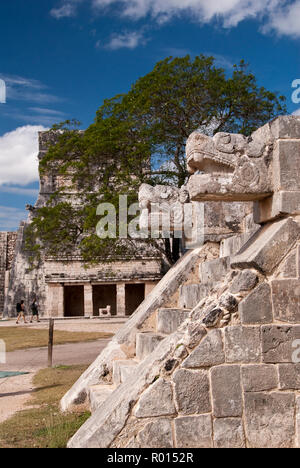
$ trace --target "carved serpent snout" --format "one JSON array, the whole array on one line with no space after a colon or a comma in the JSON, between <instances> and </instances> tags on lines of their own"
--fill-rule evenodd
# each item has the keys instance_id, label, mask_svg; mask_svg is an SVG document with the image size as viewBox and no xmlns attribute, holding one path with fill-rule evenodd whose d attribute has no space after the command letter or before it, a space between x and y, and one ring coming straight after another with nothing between
<instances>
[{"instance_id":1,"label":"carved serpent snout","mask_svg":"<svg viewBox=\"0 0 300 468\"><path fill-rule=\"evenodd\" d=\"M212 137L200 133L196 131L191 134L187 141L186 146L187 165L189 173L193 174L198 171L203 171L205 164L204 165L205 160L210 160L221 167L231 167L233 171L239 166L239 159L243 156L247 156L250 158L261 158L264 153L266 145L261 140L239 134L233 134L221 132Z\"/></svg>"}]
</instances>

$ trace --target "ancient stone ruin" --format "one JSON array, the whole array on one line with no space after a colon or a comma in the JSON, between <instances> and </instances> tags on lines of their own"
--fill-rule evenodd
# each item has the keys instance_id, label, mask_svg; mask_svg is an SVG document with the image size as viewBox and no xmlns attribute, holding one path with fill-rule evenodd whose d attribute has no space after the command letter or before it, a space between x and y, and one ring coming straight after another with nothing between
<instances>
[{"instance_id":1,"label":"ancient stone ruin","mask_svg":"<svg viewBox=\"0 0 300 468\"><path fill-rule=\"evenodd\" d=\"M144 447L163 448L206 447L227 448L300 447L300 259L300 117L279 117L247 138L240 135L218 134L211 138L194 132L187 142L187 162L191 176L185 189L192 204L230 202L249 207L249 202L255 202L250 212L240 211L239 233L214 242L205 238L204 244L188 251L161 280L97 359L62 399L61 408L65 411L79 405L89 407L93 414L69 442L69 447ZM148 208L143 195L143 208Z\"/></svg>"},{"instance_id":2,"label":"ancient stone ruin","mask_svg":"<svg viewBox=\"0 0 300 468\"><path fill-rule=\"evenodd\" d=\"M44 207L57 190L64 187L62 196L75 203L79 196L70 183L53 169L40 176L40 192L35 206L27 206L29 213L28 219L22 222L17 233L3 233L3 245L0 238L0 248L8 249L9 255L1 255L0 280L0 307L6 316L14 316L16 312L16 303L24 300L28 310L33 297L37 296L41 317L96 317L126 319L133 313L162 278L168 267L161 257L149 249L145 249L133 258L118 258L108 262L103 259L97 264L87 268L75 246L72 256L61 256L50 257L41 252L41 260L38 267L32 268L30 254L25 247L26 228L32 221L36 208ZM204 208L205 240L218 241L241 231L242 218L251 211L251 204L218 202L213 204L208 202ZM49 144L57 144L58 132L48 131L39 133L39 161L42 161L49 149ZM177 197L184 202L184 196L177 194L178 190L170 187L164 187L159 192L167 206ZM141 193L141 203L147 203L148 198L153 196L152 187L145 186ZM10 275L6 274L6 284L4 273L10 269ZM101 172L101 166L94 169ZM10 258L6 266L6 258ZM105 312L109 307L110 313Z\"/></svg>"},{"instance_id":3,"label":"ancient stone ruin","mask_svg":"<svg viewBox=\"0 0 300 468\"><path fill-rule=\"evenodd\" d=\"M11 269L14 257L17 234L14 232L0 232L0 315L2 315L4 310L4 304L8 289L10 278Z\"/></svg>"}]
</instances>

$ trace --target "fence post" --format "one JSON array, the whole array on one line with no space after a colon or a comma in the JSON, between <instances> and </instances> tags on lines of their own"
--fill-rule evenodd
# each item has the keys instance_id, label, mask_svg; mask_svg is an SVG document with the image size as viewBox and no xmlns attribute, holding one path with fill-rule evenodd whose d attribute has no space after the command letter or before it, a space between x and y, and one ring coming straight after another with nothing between
<instances>
[{"instance_id":1,"label":"fence post","mask_svg":"<svg viewBox=\"0 0 300 468\"><path fill-rule=\"evenodd\" d=\"M53 345L54 327L54 319L51 318L49 321L49 333L48 352L48 366L49 368L52 367L53 357Z\"/></svg>"}]
</instances>

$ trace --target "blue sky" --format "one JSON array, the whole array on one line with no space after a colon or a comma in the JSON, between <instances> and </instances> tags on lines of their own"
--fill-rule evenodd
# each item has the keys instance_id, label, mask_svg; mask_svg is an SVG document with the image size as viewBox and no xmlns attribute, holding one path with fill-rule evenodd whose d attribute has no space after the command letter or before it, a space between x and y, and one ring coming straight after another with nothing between
<instances>
[{"instance_id":1,"label":"blue sky","mask_svg":"<svg viewBox=\"0 0 300 468\"><path fill-rule=\"evenodd\" d=\"M292 102L292 82L300 77L300 0L286 1L280 0L89 0L11 0L1 2L0 19L0 78L6 82L6 103L0 103L0 230L15 230L21 219L25 217L24 207L26 203L34 204L38 188L36 155L37 151L37 132L67 118L78 118L85 129L93 120L97 109L105 99L128 90L133 82L150 71L156 62L168 56L196 55L201 53L215 55L218 64L230 73L233 64L244 58L249 63L260 84L271 90L286 95L289 113L296 112L300 105Z\"/></svg>"}]
</instances>

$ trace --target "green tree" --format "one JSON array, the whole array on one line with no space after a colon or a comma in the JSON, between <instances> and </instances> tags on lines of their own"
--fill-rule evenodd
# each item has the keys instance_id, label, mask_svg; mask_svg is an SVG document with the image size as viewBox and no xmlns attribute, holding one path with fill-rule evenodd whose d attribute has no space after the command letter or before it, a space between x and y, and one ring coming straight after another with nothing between
<instances>
[{"instance_id":1,"label":"green tree","mask_svg":"<svg viewBox=\"0 0 300 468\"><path fill-rule=\"evenodd\" d=\"M53 130L60 131L58 143L51 147L41 163L41 174L54 172L72 180L81 201L74 207L74 197L67 194L65 187L61 187L44 208L36 210L34 220L29 229L28 246L35 253L42 250L52 254L73 253L75 244L87 262L96 261L102 256L112 258L119 255L135 255L141 248L140 242L100 239L94 234L97 222L96 207L102 201L116 202L119 194L127 194L130 202L137 200L138 189L141 183L183 185L187 177L185 158L185 141L196 128L211 135L221 131L239 133L247 135L276 116L286 112L285 98L258 86L256 79L243 61L233 69L232 75L228 76L224 69L215 66L213 57L201 55L192 59L188 56L181 58L168 58L156 64L153 70L133 84L129 92L106 100L97 112L94 122L84 133L76 129L77 122L67 122L54 126ZM153 246L172 263L174 259L167 244L165 250L161 244L150 240Z\"/></svg>"}]
</instances>

